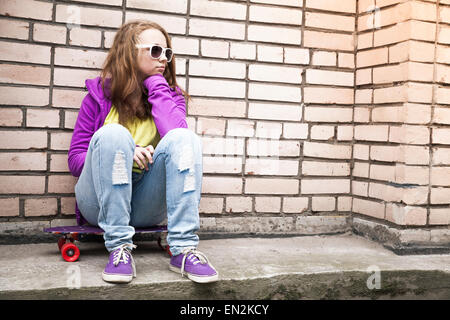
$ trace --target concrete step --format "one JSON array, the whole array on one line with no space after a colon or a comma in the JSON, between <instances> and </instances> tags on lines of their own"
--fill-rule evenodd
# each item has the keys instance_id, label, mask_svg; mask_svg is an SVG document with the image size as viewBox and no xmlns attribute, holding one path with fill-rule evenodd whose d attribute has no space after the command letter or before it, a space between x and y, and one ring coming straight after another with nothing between
<instances>
[{"instance_id":1,"label":"concrete step","mask_svg":"<svg viewBox=\"0 0 450 320\"><path fill-rule=\"evenodd\" d=\"M353 234L340 235L269 238L238 238L201 240L198 249L205 253L220 274L220 281L209 284L197 284L168 269L169 257L152 241L137 242L137 248L132 252L137 268L137 277L131 283L121 285L105 283L100 276L109 257L102 242L79 242L81 253L79 261L70 263L63 260L55 243L0 245L0 299L212 299L446 299L450 299L450 255L446 254L399 256L379 244Z\"/></svg>"}]
</instances>

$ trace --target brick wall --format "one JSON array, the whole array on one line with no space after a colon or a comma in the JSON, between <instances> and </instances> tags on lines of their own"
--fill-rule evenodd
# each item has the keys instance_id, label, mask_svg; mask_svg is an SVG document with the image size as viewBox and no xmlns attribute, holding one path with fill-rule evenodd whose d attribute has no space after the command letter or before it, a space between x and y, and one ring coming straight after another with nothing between
<instances>
[{"instance_id":1,"label":"brick wall","mask_svg":"<svg viewBox=\"0 0 450 320\"><path fill-rule=\"evenodd\" d=\"M80 103L85 95L84 80L98 75L117 28L124 22L135 19L148 19L159 23L170 33L177 58L177 79L194 99L188 104L188 127L202 137L204 148L204 173L201 205L202 227L205 231L309 233L347 230L350 213L399 225L449 225L450 171L450 129L449 94L445 85L449 83L449 2L441 0L438 7L435 1L325 0L250 0L218 1L196 0L94 0L64 1L0 0L0 217L0 222L38 221L55 225L68 222L73 216L75 201L73 191L75 181L67 168L67 152ZM372 23L379 13L384 19ZM442 23L436 24L438 14Z\"/></svg>"},{"instance_id":2,"label":"brick wall","mask_svg":"<svg viewBox=\"0 0 450 320\"><path fill-rule=\"evenodd\" d=\"M450 224L450 148L450 115L449 111L450 55L450 1L416 1L360 0L358 4L358 31L354 125L354 165L352 186L353 196L353 212L387 221L399 226L429 226Z\"/></svg>"}]
</instances>

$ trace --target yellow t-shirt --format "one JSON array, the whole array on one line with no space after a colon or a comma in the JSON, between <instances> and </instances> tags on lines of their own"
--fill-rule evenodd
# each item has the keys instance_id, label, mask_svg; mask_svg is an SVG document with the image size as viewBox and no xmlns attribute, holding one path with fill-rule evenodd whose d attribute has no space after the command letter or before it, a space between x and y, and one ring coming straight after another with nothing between
<instances>
[{"instance_id":1,"label":"yellow t-shirt","mask_svg":"<svg viewBox=\"0 0 450 320\"><path fill-rule=\"evenodd\" d=\"M126 126L131 134L136 145L144 147L151 145L156 149L157 145L161 139L156 127L156 126L152 117L142 120L136 117L130 124ZM119 115L114 105L113 105L104 122L104 125L115 123L119 123ZM134 162L133 167L133 172L142 172L136 162Z\"/></svg>"}]
</instances>

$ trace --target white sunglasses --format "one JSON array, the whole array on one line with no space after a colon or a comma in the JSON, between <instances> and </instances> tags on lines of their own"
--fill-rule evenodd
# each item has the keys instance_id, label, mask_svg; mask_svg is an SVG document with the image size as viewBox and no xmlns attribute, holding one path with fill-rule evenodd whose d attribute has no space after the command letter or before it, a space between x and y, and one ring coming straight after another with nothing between
<instances>
[{"instance_id":1,"label":"white sunglasses","mask_svg":"<svg viewBox=\"0 0 450 320\"><path fill-rule=\"evenodd\" d=\"M156 45L137 44L135 48L149 48L149 55L154 59L160 59L163 54L166 58L168 63L172 60L173 56L173 50L170 48L164 48L158 45L157 45Z\"/></svg>"}]
</instances>

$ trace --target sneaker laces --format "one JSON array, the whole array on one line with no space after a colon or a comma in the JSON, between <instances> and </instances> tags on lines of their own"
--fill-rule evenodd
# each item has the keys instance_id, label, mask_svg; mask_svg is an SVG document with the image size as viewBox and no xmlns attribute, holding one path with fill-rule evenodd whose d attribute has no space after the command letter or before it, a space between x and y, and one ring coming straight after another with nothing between
<instances>
[{"instance_id":1,"label":"sneaker laces","mask_svg":"<svg viewBox=\"0 0 450 320\"><path fill-rule=\"evenodd\" d=\"M137 245L129 244L124 244L119 247L119 249L114 251L113 262L114 266L116 266L121 262L128 264L130 259L132 262L133 260L131 253L131 250L137 247L135 246Z\"/></svg>"},{"instance_id":2,"label":"sneaker laces","mask_svg":"<svg viewBox=\"0 0 450 320\"><path fill-rule=\"evenodd\" d=\"M199 263L203 264L207 264L208 260L206 256L195 248L187 248L182 251L183 257L182 261L181 272L182 276L186 275L185 268L184 270L185 266L186 259L190 259L188 260L194 265L198 264Z\"/></svg>"}]
</instances>

